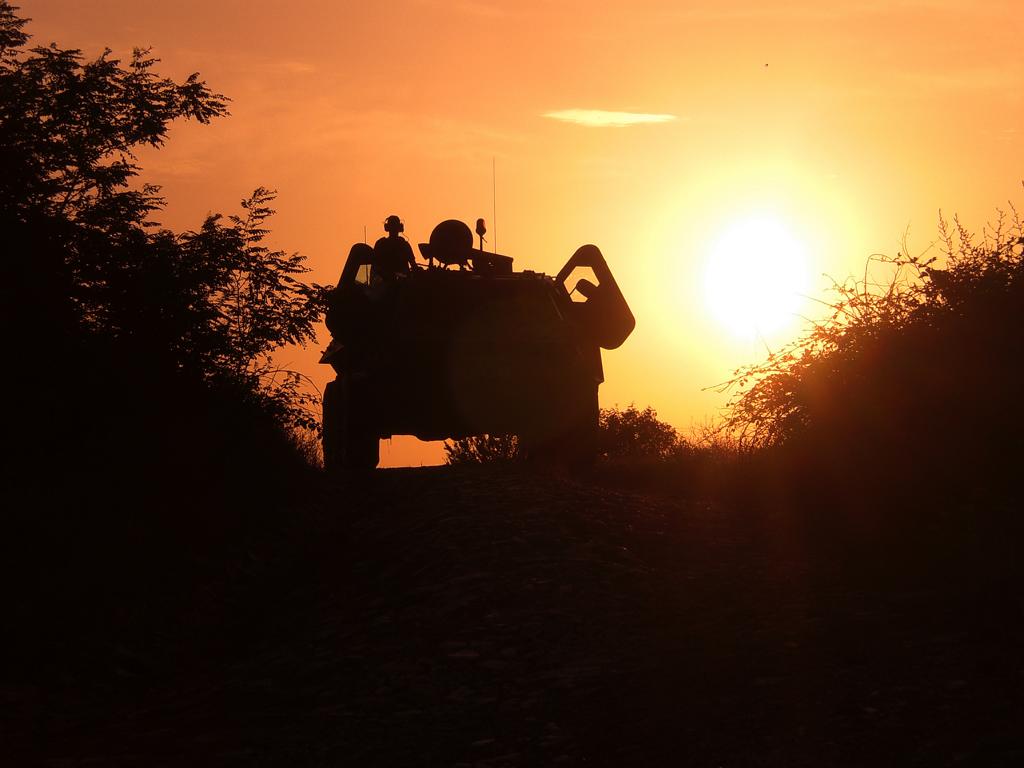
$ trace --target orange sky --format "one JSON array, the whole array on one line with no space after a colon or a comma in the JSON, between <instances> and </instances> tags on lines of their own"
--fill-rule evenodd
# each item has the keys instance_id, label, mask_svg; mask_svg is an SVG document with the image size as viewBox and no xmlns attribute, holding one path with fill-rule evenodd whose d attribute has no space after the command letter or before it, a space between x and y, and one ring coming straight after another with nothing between
<instances>
[{"instance_id":1,"label":"orange sky","mask_svg":"<svg viewBox=\"0 0 1024 768\"><path fill-rule=\"evenodd\" d=\"M351 242L378 236L385 215L400 213L413 243L424 240L443 218L492 219L492 157L497 165L497 245L521 267L555 272L580 243L600 245L637 317L637 331L621 349L606 354L602 405L649 405L682 429L715 413L725 398L704 388L762 354L763 343L735 338L709 314L701 286L712 242L738 218L765 211L781 220L807 248L814 295L823 295L828 279L859 272L871 252L894 253L907 226L913 251L932 242L939 207L978 227L1008 200L1020 201L1024 166L1024 11L1018 2L880 1L615 2L487 1L329 2L325 0L144 3L125 0L21 0L36 44L53 41L94 54L106 45L125 57L133 46L152 46L161 73L180 78L197 69L213 88L232 97L232 116L209 126L177 125L164 149L143 154L147 180L162 184L169 204L161 222L176 229L197 227L207 211L233 212L239 200L259 184L279 190L273 243L308 255L314 281L334 283ZM383 464L437 462L439 448L397 439L381 448ZM309 349L285 356L322 385L329 375ZM597 126L549 116L566 110L595 110ZM796 331L795 325L765 341L775 346Z\"/></svg>"}]
</instances>

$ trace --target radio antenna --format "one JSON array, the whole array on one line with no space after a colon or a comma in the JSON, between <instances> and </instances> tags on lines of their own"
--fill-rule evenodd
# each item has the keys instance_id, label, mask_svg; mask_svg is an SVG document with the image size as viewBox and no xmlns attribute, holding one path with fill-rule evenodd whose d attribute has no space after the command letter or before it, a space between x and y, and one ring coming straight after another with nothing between
<instances>
[{"instance_id":1,"label":"radio antenna","mask_svg":"<svg viewBox=\"0 0 1024 768\"><path fill-rule=\"evenodd\" d=\"M492 155L492 205L493 239L493 252L497 254L497 231L496 208L496 169L495 157Z\"/></svg>"}]
</instances>

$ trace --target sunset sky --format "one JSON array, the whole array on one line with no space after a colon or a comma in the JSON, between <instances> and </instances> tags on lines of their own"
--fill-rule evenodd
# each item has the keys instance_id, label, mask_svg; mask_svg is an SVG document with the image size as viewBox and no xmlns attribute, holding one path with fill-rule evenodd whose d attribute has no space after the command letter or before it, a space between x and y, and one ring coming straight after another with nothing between
<instances>
[{"instance_id":1,"label":"sunset sky","mask_svg":"<svg viewBox=\"0 0 1024 768\"><path fill-rule=\"evenodd\" d=\"M1024 200L1024 9L1019 2L900 1L614 2L412 0L408 2L230 1L21 0L34 43L78 47L91 57L107 46L126 59L133 46L152 46L159 72L179 79L197 70L213 89L231 97L231 116L208 126L176 125L164 149L141 154L146 180L161 184L168 203L161 223L176 229L197 228L208 211L230 212L258 184L279 190L272 243L308 255L314 281L334 284L351 243L380 236L386 215L400 214L411 242L422 242L442 218L487 219L493 241L492 160L496 173L497 246L521 267L554 273L581 243L599 244L637 318L637 330L621 349L606 354L602 405L649 405L682 430L715 415L726 398L704 389L794 336L816 303L774 293L825 296L830 279L861 273L870 253L895 253L907 228L911 251L923 251L933 241L939 208L978 229L1001 206ZM382 465L436 463L440 449L398 439L382 447ZM282 357L323 385L331 374L311 348ZM760 280L755 288L728 288L737 267ZM767 301L754 332L743 327L749 307ZM747 242L770 242L752 256Z\"/></svg>"}]
</instances>

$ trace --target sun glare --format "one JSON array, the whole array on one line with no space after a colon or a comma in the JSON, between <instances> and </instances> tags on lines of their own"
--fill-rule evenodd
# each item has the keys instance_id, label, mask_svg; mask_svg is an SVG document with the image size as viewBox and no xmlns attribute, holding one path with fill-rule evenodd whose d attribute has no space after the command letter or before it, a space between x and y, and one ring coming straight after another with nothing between
<instances>
[{"instance_id":1,"label":"sun glare","mask_svg":"<svg viewBox=\"0 0 1024 768\"><path fill-rule=\"evenodd\" d=\"M713 243L709 252L704 281L704 297L709 311L715 319L737 337L744 339L763 338L787 329L794 325L806 294L809 281L806 248L781 219L770 215L757 215L734 221Z\"/></svg>"}]
</instances>

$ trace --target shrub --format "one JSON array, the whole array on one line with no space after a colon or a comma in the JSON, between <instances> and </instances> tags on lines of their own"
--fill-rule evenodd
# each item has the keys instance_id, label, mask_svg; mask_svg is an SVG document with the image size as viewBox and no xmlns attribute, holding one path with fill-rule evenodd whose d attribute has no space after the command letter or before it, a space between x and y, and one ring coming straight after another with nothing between
<instances>
[{"instance_id":1,"label":"shrub","mask_svg":"<svg viewBox=\"0 0 1024 768\"><path fill-rule=\"evenodd\" d=\"M602 409L599 418L599 442L601 454L606 459L637 459L666 458L680 449L683 444L682 439L674 427L658 419L656 411L649 406L641 410L632 404L624 409Z\"/></svg>"},{"instance_id":2,"label":"shrub","mask_svg":"<svg viewBox=\"0 0 1024 768\"><path fill-rule=\"evenodd\" d=\"M314 400L300 375L277 368L272 354L283 345L309 343L322 307L322 290L299 279L306 270L303 256L270 249L264 243L274 193L261 187L243 202L241 216L210 215L195 232L173 233L151 219L164 205L157 186L134 184L139 170L134 153L139 146L162 146L171 122L183 118L205 123L227 114L227 98L210 90L195 73L179 83L154 74L156 59L138 48L125 64L106 51L90 62L78 50L28 45L27 23L6 0L0 0L0 173L0 227L11 257L5 260L5 285L11 300L4 302L15 360L36 374L26 396L35 404L22 410L50 413L52 401L68 399L67 371L71 371L81 402L104 407L100 423L116 421L117 401L104 393L131 386L152 386L154 403L193 382L230 395L292 427L315 427ZM56 416L50 424L17 425L38 432L70 428Z\"/></svg>"},{"instance_id":3,"label":"shrub","mask_svg":"<svg viewBox=\"0 0 1024 768\"><path fill-rule=\"evenodd\" d=\"M976 236L955 219L952 227L940 218L938 252L919 256L873 257L872 262L889 265L892 278L881 285L864 280L836 285L830 316L789 347L739 371L723 388L734 388L727 426L753 445L798 448L809 461L826 460L853 473L866 467L886 477L943 467L935 483L955 482L955 474L1000 465L1021 454L1020 427L1024 413L1018 387L1022 372L1021 331L1024 326L1024 232L1021 220L1012 209Z\"/></svg>"},{"instance_id":4,"label":"shrub","mask_svg":"<svg viewBox=\"0 0 1024 768\"><path fill-rule=\"evenodd\" d=\"M598 454L605 459L663 459L682 449L685 443L673 427L657 418L657 413L650 406L640 411L632 404L625 409L613 408L600 410L598 429ZM519 441L515 435L484 435L445 441L446 464L486 463L520 459Z\"/></svg>"},{"instance_id":5,"label":"shrub","mask_svg":"<svg viewBox=\"0 0 1024 768\"><path fill-rule=\"evenodd\" d=\"M519 441L515 435L481 435L445 441L444 446L446 464L454 465L476 464L513 461L519 459Z\"/></svg>"}]
</instances>

